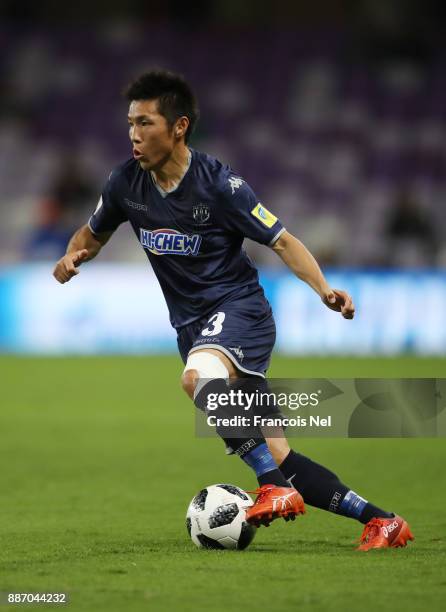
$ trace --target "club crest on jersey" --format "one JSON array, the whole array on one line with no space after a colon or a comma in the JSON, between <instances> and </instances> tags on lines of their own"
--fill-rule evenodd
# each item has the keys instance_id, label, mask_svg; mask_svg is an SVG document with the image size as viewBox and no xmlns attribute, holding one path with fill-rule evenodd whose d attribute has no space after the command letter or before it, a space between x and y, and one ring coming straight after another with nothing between
<instances>
[{"instance_id":1,"label":"club crest on jersey","mask_svg":"<svg viewBox=\"0 0 446 612\"><path fill-rule=\"evenodd\" d=\"M201 203L192 207L194 208L192 209L194 222L198 225L202 225L208 222L210 217L210 213L209 206Z\"/></svg>"},{"instance_id":2,"label":"club crest on jersey","mask_svg":"<svg viewBox=\"0 0 446 612\"><path fill-rule=\"evenodd\" d=\"M183 234L173 229L165 228L154 230L146 230L140 227L140 239L141 245L152 253L158 255L172 254L173 255L196 255L198 254L202 239L200 235L193 235Z\"/></svg>"}]
</instances>

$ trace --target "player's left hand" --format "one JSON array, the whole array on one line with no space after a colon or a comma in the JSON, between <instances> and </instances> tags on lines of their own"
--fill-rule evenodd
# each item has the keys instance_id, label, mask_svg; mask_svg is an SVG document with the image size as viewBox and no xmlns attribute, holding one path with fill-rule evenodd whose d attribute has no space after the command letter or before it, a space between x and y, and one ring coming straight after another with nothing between
<instances>
[{"instance_id":1,"label":"player's left hand","mask_svg":"<svg viewBox=\"0 0 446 612\"><path fill-rule=\"evenodd\" d=\"M344 291L336 289L329 289L321 298L324 304L329 308L335 311L340 312L345 319L353 319L355 311L355 308L350 295Z\"/></svg>"}]
</instances>

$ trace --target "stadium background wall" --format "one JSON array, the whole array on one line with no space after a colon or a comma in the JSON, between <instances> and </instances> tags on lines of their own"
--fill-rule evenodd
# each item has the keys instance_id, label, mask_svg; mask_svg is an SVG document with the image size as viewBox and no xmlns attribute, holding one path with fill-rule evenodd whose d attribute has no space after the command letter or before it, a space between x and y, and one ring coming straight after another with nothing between
<instances>
[{"instance_id":1,"label":"stadium background wall","mask_svg":"<svg viewBox=\"0 0 446 612\"><path fill-rule=\"evenodd\" d=\"M2 313L0 331L0 351L18 353L57 354L102 354L106 353L137 354L176 353L176 335L169 323L167 309L155 276L146 264L102 264L94 262L83 267L80 276L62 288L53 279L50 266L44 264L0 268L0 309ZM446 273L438 271L421 272L337 270L327 273L333 287L348 287L357 305L357 317L347 324L341 317L323 307L315 293L288 273L264 268L261 272L262 283L274 310L277 327L276 351L288 354L398 355L404 353L440 356L446 351ZM422 316L417 296L422 296L422 309L430 316Z\"/></svg>"}]
</instances>

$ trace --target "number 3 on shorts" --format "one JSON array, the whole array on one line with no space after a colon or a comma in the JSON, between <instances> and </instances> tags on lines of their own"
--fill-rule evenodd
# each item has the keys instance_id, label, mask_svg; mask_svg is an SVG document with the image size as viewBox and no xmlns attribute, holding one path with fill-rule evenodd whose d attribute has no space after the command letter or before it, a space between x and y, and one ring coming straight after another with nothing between
<instances>
[{"instance_id":1,"label":"number 3 on shorts","mask_svg":"<svg viewBox=\"0 0 446 612\"><path fill-rule=\"evenodd\" d=\"M222 330L223 323L226 316L224 312L218 312L212 316L208 321L208 325L201 333L202 336L214 336L219 334Z\"/></svg>"}]
</instances>

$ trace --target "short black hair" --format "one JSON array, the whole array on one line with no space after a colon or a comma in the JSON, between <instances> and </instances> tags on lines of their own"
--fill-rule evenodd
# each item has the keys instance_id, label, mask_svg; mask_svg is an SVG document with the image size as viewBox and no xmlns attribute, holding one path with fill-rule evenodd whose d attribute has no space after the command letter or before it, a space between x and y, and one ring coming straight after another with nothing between
<instances>
[{"instance_id":1,"label":"short black hair","mask_svg":"<svg viewBox=\"0 0 446 612\"><path fill-rule=\"evenodd\" d=\"M185 135L186 144L192 134L199 117L199 110L197 100L190 86L182 76L168 71L160 70L155 70L141 75L127 86L124 92L126 99L130 102L136 100L158 100L158 112L165 117L170 128L180 116L187 116L189 120L189 125Z\"/></svg>"}]
</instances>

